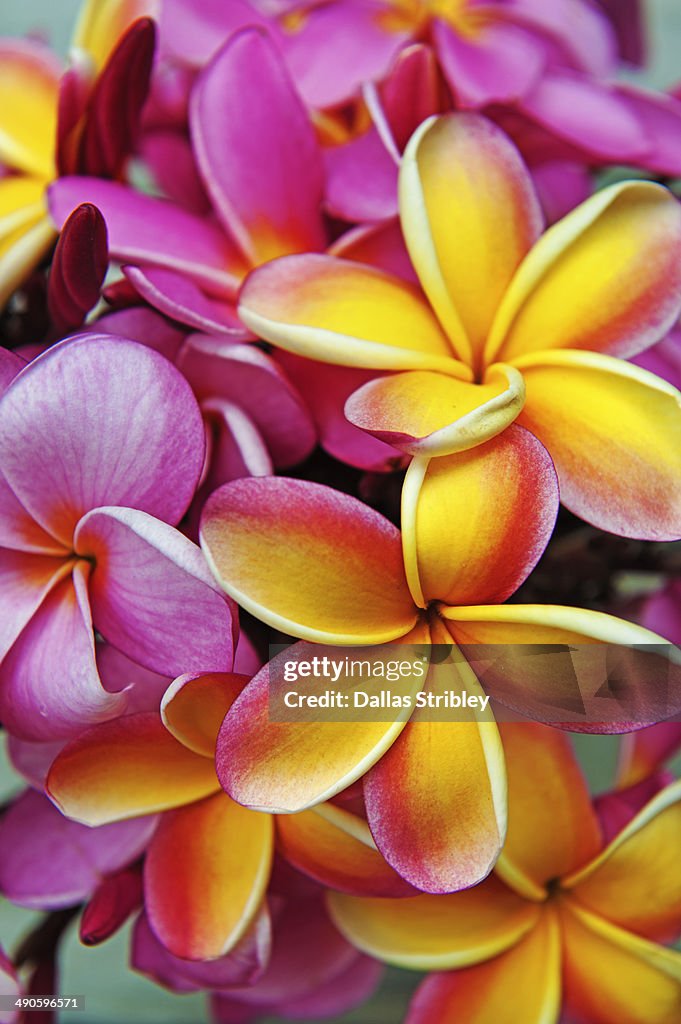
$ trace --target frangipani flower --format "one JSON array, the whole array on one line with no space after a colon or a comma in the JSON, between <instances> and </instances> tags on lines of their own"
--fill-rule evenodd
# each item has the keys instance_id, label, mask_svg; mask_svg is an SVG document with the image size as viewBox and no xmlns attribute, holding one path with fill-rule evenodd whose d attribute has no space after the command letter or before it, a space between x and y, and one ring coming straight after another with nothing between
<instances>
[{"instance_id":1,"label":"frangipani flower","mask_svg":"<svg viewBox=\"0 0 681 1024\"><path fill-rule=\"evenodd\" d=\"M425 474L417 461L409 469L403 491L403 534L376 512L351 497L305 481L271 478L236 481L215 492L204 506L200 542L220 583L244 608L274 628L305 640L280 658L314 656L316 644L373 645L377 658L390 651L379 646L393 641L410 644L457 644L475 656L477 645L524 644L657 643L655 634L603 614L570 608L501 604L531 572L551 533L558 497L551 461L533 435L515 426L473 452L432 461ZM375 722L272 722L269 711L270 682L277 679L276 662L256 675L227 715L216 747L218 774L228 794L245 805L276 812L298 812L331 798L363 775L367 817L376 845L390 865L417 888L446 892L469 885L489 872L503 841L506 820L503 757L494 721L433 722L417 718ZM575 694L575 680L558 673L547 677L545 660L510 661L484 678L505 703L520 711L545 714L547 705L561 709ZM454 666L451 685L480 693L479 682L465 660ZM586 665L587 693L601 687L604 665ZM341 685L350 689L362 683L341 677ZM585 724L577 727L608 731L611 727Z\"/></svg>"},{"instance_id":2,"label":"frangipani flower","mask_svg":"<svg viewBox=\"0 0 681 1024\"><path fill-rule=\"evenodd\" d=\"M542 235L538 203L531 180L514 147L498 128L475 114L456 114L426 121L410 140L400 171L401 222L410 255L428 300L404 281L365 266L321 255L302 255L275 260L249 275L240 297L239 316L258 336L300 355L342 365L397 371L365 385L345 405L349 420L412 455L432 457L464 451L504 431L515 420L533 432L548 449L557 468L563 503L578 515L611 532L652 539L677 538L680 533L681 413L678 392L661 380L613 356L630 356L658 340L676 320L681 302L681 207L663 187L645 182L623 183L598 193Z\"/></svg>"},{"instance_id":3,"label":"frangipani flower","mask_svg":"<svg viewBox=\"0 0 681 1024\"><path fill-rule=\"evenodd\" d=\"M4 39L0 43L0 161L10 173L0 178L0 308L46 253L56 237L46 209L46 187L60 173L88 172L117 174L130 146L147 89L154 43L154 27L149 21L141 22L122 40L131 25L155 6L147 0L85 0L74 35L72 65L63 75L60 61L43 45L31 40Z\"/></svg>"},{"instance_id":4,"label":"frangipani flower","mask_svg":"<svg viewBox=\"0 0 681 1024\"><path fill-rule=\"evenodd\" d=\"M152 929L172 954L192 961L223 957L238 943L255 920L267 889L273 849L273 822L270 816L243 808L222 792L214 767L215 740L226 711L241 690L247 678L233 673L180 677L164 695L162 718L153 712L130 715L96 725L70 742L56 758L47 778L46 790L65 815L92 826L165 811L148 847L144 869L144 903Z\"/></svg>"},{"instance_id":5,"label":"frangipani flower","mask_svg":"<svg viewBox=\"0 0 681 1024\"><path fill-rule=\"evenodd\" d=\"M465 893L398 900L369 899L329 893L329 906L334 920L348 938L363 951L399 966L437 971L421 985L407 1017L408 1024L451 1024L464 1020L470 1024L558 1024L562 1007L591 1024L674 1024L681 1013L681 954L656 944L672 940L681 930L681 887L677 870L681 832L681 782L658 792L607 845L567 738L534 723L502 725L508 772L509 816L507 840L493 877Z\"/></svg>"},{"instance_id":6,"label":"frangipani flower","mask_svg":"<svg viewBox=\"0 0 681 1024\"><path fill-rule=\"evenodd\" d=\"M88 334L57 344L20 371L0 399L0 572L3 607L0 653L0 712L4 725L21 736L44 740L72 735L85 725L118 714L125 705L125 695L104 691L96 667L93 625L110 642L140 664L171 677L183 669L230 670L236 627L231 607L212 580L200 550L172 526L183 516L197 485L204 460L204 431L200 412L189 385L173 366L152 350L124 338Z\"/></svg>"}]
</instances>

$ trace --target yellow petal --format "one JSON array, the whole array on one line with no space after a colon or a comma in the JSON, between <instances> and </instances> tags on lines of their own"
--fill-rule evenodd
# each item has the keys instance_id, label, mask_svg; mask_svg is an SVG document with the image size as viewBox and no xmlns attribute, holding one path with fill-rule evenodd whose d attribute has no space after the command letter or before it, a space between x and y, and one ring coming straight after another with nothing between
<instances>
[{"instance_id":1,"label":"yellow petal","mask_svg":"<svg viewBox=\"0 0 681 1024\"><path fill-rule=\"evenodd\" d=\"M166 691L161 702L161 715L164 725L177 740L190 750L203 756L213 758L218 733L227 712L249 680L248 676L231 673L214 673L195 676L185 675L175 680Z\"/></svg>"},{"instance_id":2,"label":"yellow petal","mask_svg":"<svg viewBox=\"0 0 681 1024\"><path fill-rule=\"evenodd\" d=\"M92 59L97 71L101 70L113 49L124 33L135 20L146 16L157 19L160 11L160 0L85 0L81 9L75 29L72 43L73 47L86 51Z\"/></svg>"},{"instance_id":3,"label":"yellow petal","mask_svg":"<svg viewBox=\"0 0 681 1024\"><path fill-rule=\"evenodd\" d=\"M12 168L41 178L45 184L55 173L54 161L55 157L59 68L58 61L44 45L30 40L5 40L0 41L0 161Z\"/></svg>"}]
</instances>

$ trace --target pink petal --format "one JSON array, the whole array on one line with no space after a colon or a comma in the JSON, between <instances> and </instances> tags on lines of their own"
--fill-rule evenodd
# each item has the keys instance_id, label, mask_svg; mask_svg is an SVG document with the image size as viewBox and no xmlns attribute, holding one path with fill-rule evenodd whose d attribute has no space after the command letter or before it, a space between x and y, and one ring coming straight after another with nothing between
<instances>
[{"instance_id":1,"label":"pink petal","mask_svg":"<svg viewBox=\"0 0 681 1024\"><path fill-rule=\"evenodd\" d=\"M210 460L210 468L203 488L194 505L193 514L197 505L216 488L229 481L249 476L267 476L273 474L273 465L264 440L250 416L235 404L219 399L204 401L202 408L208 424L212 429L214 438Z\"/></svg>"},{"instance_id":2,"label":"pink petal","mask_svg":"<svg viewBox=\"0 0 681 1024\"><path fill-rule=\"evenodd\" d=\"M0 662L48 594L64 575L70 574L71 566L67 559L4 549L0 548L0 607L4 608L0 622Z\"/></svg>"},{"instance_id":3,"label":"pink petal","mask_svg":"<svg viewBox=\"0 0 681 1024\"><path fill-rule=\"evenodd\" d=\"M172 527L138 510L119 508L99 508L81 519L75 537L76 548L95 560L90 587L93 616L98 629L107 640L127 655L153 671L173 677L192 671L228 671L232 665L236 623L233 618L231 603L214 582L199 548Z\"/></svg>"},{"instance_id":4,"label":"pink petal","mask_svg":"<svg viewBox=\"0 0 681 1024\"><path fill-rule=\"evenodd\" d=\"M145 133L140 143L140 153L156 183L167 197L197 215L204 216L210 212L210 203L198 173L190 142L184 135L177 131L159 130Z\"/></svg>"},{"instance_id":5,"label":"pink petal","mask_svg":"<svg viewBox=\"0 0 681 1024\"><path fill-rule=\"evenodd\" d=\"M65 739L48 742L33 742L8 734L7 739L7 752L13 768L33 787L40 790L44 789L47 776L53 762L65 745Z\"/></svg>"},{"instance_id":6,"label":"pink petal","mask_svg":"<svg viewBox=\"0 0 681 1024\"><path fill-rule=\"evenodd\" d=\"M681 174L681 102L672 96L626 84L617 87L617 95L641 122L642 130L649 142L649 150L644 156L641 162L643 166L661 174L677 177Z\"/></svg>"},{"instance_id":7,"label":"pink petal","mask_svg":"<svg viewBox=\"0 0 681 1024\"><path fill-rule=\"evenodd\" d=\"M580 163L556 160L546 162L532 169L532 174L542 207L549 225L558 221L590 196L592 191L592 180L588 169Z\"/></svg>"},{"instance_id":8,"label":"pink petal","mask_svg":"<svg viewBox=\"0 0 681 1024\"><path fill-rule=\"evenodd\" d=\"M213 224L168 201L145 195L121 184L93 178L73 176L59 179L51 185L48 194L50 213L57 227L61 227L74 208L85 202L93 203L103 213L108 229L110 255L121 262L164 267L186 275L204 288L211 295L225 298L233 295L240 279L247 269L233 243ZM139 231L142 223L145 231Z\"/></svg>"},{"instance_id":9,"label":"pink petal","mask_svg":"<svg viewBox=\"0 0 681 1024\"><path fill-rule=\"evenodd\" d=\"M632 362L657 375L670 383L678 389L681 389L681 331L677 327L664 339L634 358Z\"/></svg>"},{"instance_id":10,"label":"pink petal","mask_svg":"<svg viewBox=\"0 0 681 1024\"><path fill-rule=\"evenodd\" d=\"M247 413L257 427L276 466L282 469L300 462L310 454L316 443L316 431L310 414L301 397L291 384L279 365L262 351L250 345L236 345L203 335L191 335L179 355L177 365L189 381L199 399L217 396L234 404Z\"/></svg>"},{"instance_id":11,"label":"pink petal","mask_svg":"<svg viewBox=\"0 0 681 1024\"><path fill-rule=\"evenodd\" d=\"M348 231L333 243L328 250L329 254L375 267L412 284L418 285L419 281L408 254L399 219L397 217L381 223L361 225Z\"/></svg>"},{"instance_id":12,"label":"pink petal","mask_svg":"<svg viewBox=\"0 0 681 1024\"><path fill-rule=\"evenodd\" d=\"M79 939L85 945L91 946L99 944L109 938L121 928L133 913L139 909L143 901L143 887L141 865L136 864L106 876L99 882L83 911L79 929Z\"/></svg>"},{"instance_id":13,"label":"pink petal","mask_svg":"<svg viewBox=\"0 0 681 1024\"><path fill-rule=\"evenodd\" d=\"M236 310L232 302L208 297L195 282L177 272L156 267L143 268L127 266L123 268L126 278L140 296L161 313L174 320L200 331L207 331L237 338L251 337L250 333L237 318Z\"/></svg>"},{"instance_id":14,"label":"pink petal","mask_svg":"<svg viewBox=\"0 0 681 1024\"><path fill-rule=\"evenodd\" d=\"M126 701L125 695L111 695L102 687L95 662L94 639L87 596L85 571L78 564L71 579L65 579L48 595L0 665L0 717L7 728L21 737L34 740L49 740L73 735L85 727L121 713Z\"/></svg>"},{"instance_id":15,"label":"pink petal","mask_svg":"<svg viewBox=\"0 0 681 1024\"><path fill-rule=\"evenodd\" d=\"M326 171L327 175L326 204L330 214L348 221L380 221L397 215L398 208L397 193L397 165L385 147L376 129L372 127L367 132L343 145L329 148L325 154Z\"/></svg>"},{"instance_id":16,"label":"pink petal","mask_svg":"<svg viewBox=\"0 0 681 1024\"><path fill-rule=\"evenodd\" d=\"M320 212L323 189L323 173L320 152L308 114L297 95L274 44L263 32L247 29L231 37L200 76L193 91L190 109L190 125L193 145L204 182L226 231L237 241L248 261L257 264L279 255L323 249L325 241Z\"/></svg>"},{"instance_id":17,"label":"pink petal","mask_svg":"<svg viewBox=\"0 0 681 1024\"><path fill-rule=\"evenodd\" d=\"M200 68L214 56L224 40L245 26L260 26L275 34L277 29L274 23L265 19L258 11L256 6L243 0L203 0L199 5L193 0L163 0L159 19L161 44L165 51L181 62Z\"/></svg>"},{"instance_id":18,"label":"pink petal","mask_svg":"<svg viewBox=\"0 0 681 1024\"><path fill-rule=\"evenodd\" d=\"M185 331L174 325L155 311L144 306L135 306L114 311L98 319L97 324L98 331L137 341L157 351L171 362L175 362L178 352L186 337Z\"/></svg>"},{"instance_id":19,"label":"pink petal","mask_svg":"<svg viewBox=\"0 0 681 1024\"><path fill-rule=\"evenodd\" d=\"M25 365L25 361L15 354L7 349L0 347L0 393L5 390L13 379Z\"/></svg>"},{"instance_id":20,"label":"pink petal","mask_svg":"<svg viewBox=\"0 0 681 1024\"><path fill-rule=\"evenodd\" d=\"M22 504L48 530L70 548L75 523L87 510L109 504L130 505L175 523L182 516L195 489L202 468L204 436L200 412L187 382L166 360L147 347L106 335L81 335L49 349L22 372L0 400L1 469Z\"/></svg>"},{"instance_id":21,"label":"pink petal","mask_svg":"<svg viewBox=\"0 0 681 1024\"><path fill-rule=\"evenodd\" d=\"M127 700L125 714L129 715L140 712L159 711L162 698L170 683L170 678L145 668L129 658L110 644L100 641L97 645L97 664L102 683L109 693L117 693L125 691Z\"/></svg>"},{"instance_id":22,"label":"pink petal","mask_svg":"<svg viewBox=\"0 0 681 1024\"><path fill-rule=\"evenodd\" d=\"M608 845L646 805L655 795L673 781L673 777L666 773L658 772L632 786L619 790L612 790L595 798L594 805L603 830L604 845Z\"/></svg>"},{"instance_id":23,"label":"pink petal","mask_svg":"<svg viewBox=\"0 0 681 1024\"><path fill-rule=\"evenodd\" d=\"M303 1020L315 1020L328 1017L332 1018L350 1011L372 996L380 982L385 969L382 963L358 953L353 963L338 975L316 988L307 995L281 1003L273 1008L275 1012L287 1018Z\"/></svg>"},{"instance_id":24,"label":"pink petal","mask_svg":"<svg viewBox=\"0 0 681 1024\"><path fill-rule=\"evenodd\" d=\"M73 905L88 897L98 885L103 875L116 871L139 857L144 850L156 826L156 817L147 817L91 828L65 818L44 795L28 789L13 803L0 821L0 844L3 854L0 864L0 890L5 897L22 906L52 909Z\"/></svg>"}]
</instances>

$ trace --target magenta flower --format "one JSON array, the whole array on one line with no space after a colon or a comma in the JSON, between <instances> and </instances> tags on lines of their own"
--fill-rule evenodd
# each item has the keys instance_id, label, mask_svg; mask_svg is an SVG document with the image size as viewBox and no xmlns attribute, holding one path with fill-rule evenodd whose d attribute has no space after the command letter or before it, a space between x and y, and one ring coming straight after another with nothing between
<instances>
[{"instance_id":1,"label":"magenta flower","mask_svg":"<svg viewBox=\"0 0 681 1024\"><path fill-rule=\"evenodd\" d=\"M172 527L185 512L199 480L204 458L204 432L200 412L187 382L162 356L127 339L87 334L55 346L19 372L0 400L0 589L6 613L0 631L0 715L7 728L23 737L44 740L72 735L85 726L120 713L127 697L104 690L96 666L93 628L136 662L169 677L189 669L224 670L232 666L235 624L231 607L215 585L198 548ZM16 370L18 359L4 354L5 376Z\"/></svg>"}]
</instances>

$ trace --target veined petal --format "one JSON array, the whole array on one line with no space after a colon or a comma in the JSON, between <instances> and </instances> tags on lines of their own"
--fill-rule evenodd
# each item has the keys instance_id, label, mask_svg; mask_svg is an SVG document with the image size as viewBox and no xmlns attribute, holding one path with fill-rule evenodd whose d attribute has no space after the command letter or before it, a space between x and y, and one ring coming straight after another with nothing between
<instances>
[{"instance_id":1,"label":"veined petal","mask_svg":"<svg viewBox=\"0 0 681 1024\"><path fill-rule=\"evenodd\" d=\"M492 876L474 888L448 895L424 895L403 899L385 899L358 897L330 892L326 898L332 918L339 929L357 948L388 963L409 969L432 970L466 967L489 959L510 948L536 925L541 915L541 907L518 896Z\"/></svg>"},{"instance_id":2,"label":"veined petal","mask_svg":"<svg viewBox=\"0 0 681 1024\"><path fill-rule=\"evenodd\" d=\"M681 1013L681 954L635 936L578 907L573 900L566 900L561 922L564 944L564 981L568 1005L594 1024L610 1024L614 1020L626 1024L675 1024Z\"/></svg>"},{"instance_id":3,"label":"veined petal","mask_svg":"<svg viewBox=\"0 0 681 1024\"><path fill-rule=\"evenodd\" d=\"M502 602L520 586L540 558L550 538L558 509L558 487L552 461L540 442L527 431L514 425L487 443L460 454L430 460L416 459L409 466L402 493L402 528L405 563L412 586L417 586L424 602L436 600L455 605Z\"/></svg>"},{"instance_id":4,"label":"veined petal","mask_svg":"<svg viewBox=\"0 0 681 1024\"><path fill-rule=\"evenodd\" d=\"M425 121L412 137L406 149L400 170L399 191L402 226L409 251L423 287L461 360L478 367L483 346L498 305L512 277L541 231L542 217L532 181L515 147L501 130L478 114L459 113Z\"/></svg>"},{"instance_id":5,"label":"veined petal","mask_svg":"<svg viewBox=\"0 0 681 1024\"><path fill-rule=\"evenodd\" d=\"M233 802L222 792L211 797L165 814L149 846L144 868L145 904L151 927L163 944L176 956L191 960L217 959L227 954L241 939L256 915L267 887L272 855L273 822L271 817L250 811Z\"/></svg>"},{"instance_id":6,"label":"veined petal","mask_svg":"<svg viewBox=\"0 0 681 1024\"><path fill-rule=\"evenodd\" d=\"M188 804L216 792L219 786L212 761L187 749L166 730L158 714L149 712L130 715L103 723L88 730L69 743L57 757L48 774L45 790L65 815L92 826L139 816Z\"/></svg>"},{"instance_id":7,"label":"veined petal","mask_svg":"<svg viewBox=\"0 0 681 1024\"><path fill-rule=\"evenodd\" d=\"M262 478L234 481L214 492L205 505L201 525L201 544L211 566L222 586L240 605L275 628L312 641L343 644L387 642L407 634L418 616L405 581L399 531L378 513L353 498L318 484L283 478Z\"/></svg>"},{"instance_id":8,"label":"veined petal","mask_svg":"<svg viewBox=\"0 0 681 1024\"><path fill-rule=\"evenodd\" d=\"M366 776L364 787L368 823L378 847L389 863L416 888L433 893L447 893L475 885L491 871L503 844L506 827L506 781L503 751L494 719L480 720L475 712L460 714L460 720L434 721L435 713L429 709L417 709L398 739ZM431 667L426 691L437 695L450 690L480 695L482 691L465 661Z\"/></svg>"},{"instance_id":9,"label":"veined petal","mask_svg":"<svg viewBox=\"0 0 681 1024\"><path fill-rule=\"evenodd\" d=\"M387 712L384 721L329 721L329 712L322 710L318 720L312 720L310 710L296 716L293 710L288 721L273 720L270 706L291 690L292 683L285 681L285 665L324 656L325 648L301 642L279 654L257 674L230 709L218 736L216 763L220 781L227 793L242 804L275 813L289 813L303 810L332 798L360 778L385 753L404 727L410 709L396 709L392 717ZM333 681L334 688L347 695L372 684L365 674L349 670ZM391 658L395 649L379 646L361 649L361 658L377 660ZM403 638L405 643L418 644L428 640L427 631L416 629Z\"/></svg>"},{"instance_id":10,"label":"veined petal","mask_svg":"<svg viewBox=\"0 0 681 1024\"><path fill-rule=\"evenodd\" d=\"M306 357L339 365L383 369L440 369L446 373L466 377L466 371L453 357L446 338L417 288L397 278L371 267L330 256L318 255L285 256L250 273L241 291L238 310L241 319L255 334L287 350Z\"/></svg>"},{"instance_id":11,"label":"veined petal","mask_svg":"<svg viewBox=\"0 0 681 1024\"><path fill-rule=\"evenodd\" d=\"M492 327L485 353L486 359L510 361L526 353L549 348L592 349L623 357L631 356L659 340L677 319L681 305L681 208L671 193L661 186L650 182L624 182L598 192L557 224L550 228L527 256L507 290Z\"/></svg>"},{"instance_id":12,"label":"veined petal","mask_svg":"<svg viewBox=\"0 0 681 1024\"><path fill-rule=\"evenodd\" d=\"M0 662L45 598L64 576L70 574L74 563L72 559L5 549L0 548L0 602L3 608L3 615L0 621Z\"/></svg>"},{"instance_id":13,"label":"veined petal","mask_svg":"<svg viewBox=\"0 0 681 1024\"><path fill-rule=\"evenodd\" d=\"M355 895L393 897L414 894L413 888L390 867L378 851L368 826L363 819L343 808L330 803L323 803L309 810L289 815L280 815L277 819L278 847L291 864L326 887Z\"/></svg>"},{"instance_id":14,"label":"veined petal","mask_svg":"<svg viewBox=\"0 0 681 1024\"><path fill-rule=\"evenodd\" d=\"M78 562L73 570L73 578L62 579L44 599L3 660L0 669L0 717L8 729L21 738L42 741L71 736L94 723L121 713L126 704L126 695L107 693L100 680L95 660L94 637L87 592L87 570Z\"/></svg>"},{"instance_id":15,"label":"veined petal","mask_svg":"<svg viewBox=\"0 0 681 1024\"><path fill-rule=\"evenodd\" d=\"M676 782L658 793L590 864L563 880L562 886L571 890L580 904L621 927L659 941L670 941L676 938L681 928L681 878L678 870L681 830L681 782Z\"/></svg>"},{"instance_id":16,"label":"veined petal","mask_svg":"<svg viewBox=\"0 0 681 1024\"><path fill-rule=\"evenodd\" d=\"M504 848L496 866L497 874L512 888L531 899L543 900L548 882L582 866L598 853L602 845L601 832L586 783L568 738L558 731L535 723L509 722L500 726L508 778L508 831Z\"/></svg>"},{"instance_id":17,"label":"veined petal","mask_svg":"<svg viewBox=\"0 0 681 1024\"><path fill-rule=\"evenodd\" d=\"M539 721L578 731L602 733L624 732L679 713L679 669L666 655L672 650L662 638L644 628L609 615L585 609L548 605L500 605L467 607L440 607L440 614L454 641L462 647L485 691L509 709Z\"/></svg>"},{"instance_id":18,"label":"veined petal","mask_svg":"<svg viewBox=\"0 0 681 1024\"><path fill-rule=\"evenodd\" d=\"M138 267L127 265L122 268L126 280L147 303L166 317L196 330L227 336L231 339L241 339L250 337L250 333L239 321L233 301L210 297L204 293L196 282L176 271L156 266Z\"/></svg>"},{"instance_id":19,"label":"veined petal","mask_svg":"<svg viewBox=\"0 0 681 1024\"><path fill-rule=\"evenodd\" d=\"M95 560L90 587L93 616L102 635L129 657L156 672L170 676L189 671L229 671L233 662L236 622L232 606L214 582L199 548L174 528L136 509L106 507L92 510L79 522L73 543L80 553Z\"/></svg>"},{"instance_id":20,"label":"veined petal","mask_svg":"<svg viewBox=\"0 0 681 1024\"><path fill-rule=\"evenodd\" d=\"M189 749L201 755L213 758L218 734L225 715L250 678L234 673L214 673L208 674L180 676L172 683L164 695L161 704L161 716L164 724L177 740Z\"/></svg>"},{"instance_id":21,"label":"veined petal","mask_svg":"<svg viewBox=\"0 0 681 1024\"><path fill-rule=\"evenodd\" d=\"M625 536L653 540L681 538L681 394L669 384L635 365L597 353L566 350L541 352L519 359L516 364L525 378L527 400L519 421L534 433L549 450L557 468L562 502L574 513L604 530Z\"/></svg>"},{"instance_id":22,"label":"veined petal","mask_svg":"<svg viewBox=\"0 0 681 1024\"><path fill-rule=\"evenodd\" d=\"M510 949L485 963L454 972L433 974L421 984L410 1006L405 1024L456 1024L517 1024L521 1019L524 1024L555 1024L561 1008L561 950L560 931L555 915L549 911L545 911L531 932Z\"/></svg>"},{"instance_id":23,"label":"veined petal","mask_svg":"<svg viewBox=\"0 0 681 1024\"><path fill-rule=\"evenodd\" d=\"M297 94L273 41L262 31L248 28L230 37L199 77L192 91L190 107L190 128L198 165L217 212L227 231L235 238L248 261L254 265L284 254L323 249L325 240L321 216L323 173L321 154L308 113Z\"/></svg>"},{"instance_id":24,"label":"veined petal","mask_svg":"<svg viewBox=\"0 0 681 1024\"><path fill-rule=\"evenodd\" d=\"M0 108L2 112L2 122L0 126L0 161L11 167L48 180L54 173L54 157L56 133L58 82L61 71L58 60L45 45L34 40L5 38L0 41Z\"/></svg>"},{"instance_id":25,"label":"veined petal","mask_svg":"<svg viewBox=\"0 0 681 1024\"><path fill-rule=\"evenodd\" d=\"M415 371L374 379L352 394L345 406L345 413L350 422L380 439L412 455L433 457L450 455L470 449L498 435L516 419L524 403L525 389L522 377L513 367L500 367L481 385L430 371Z\"/></svg>"},{"instance_id":26,"label":"veined petal","mask_svg":"<svg viewBox=\"0 0 681 1024\"><path fill-rule=\"evenodd\" d=\"M169 201L142 194L123 184L94 178L72 176L59 179L49 188L49 209L54 222L59 229L74 209L83 202L90 202L98 208L106 220L110 253L113 258L126 263L157 266L187 275L212 297L232 298L247 267L235 245L217 226ZM146 227L143 233L138 229L141 223Z\"/></svg>"},{"instance_id":27,"label":"veined petal","mask_svg":"<svg viewBox=\"0 0 681 1024\"><path fill-rule=\"evenodd\" d=\"M40 524L71 550L74 529L79 518L90 509L109 504L129 505L174 523L182 516L193 494L202 467L204 432L200 412L189 385L175 368L149 347L107 335L84 334L50 348L21 372L0 398L1 469L19 500Z\"/></svg>"}]
</instances>

